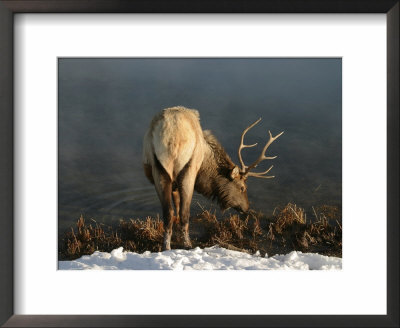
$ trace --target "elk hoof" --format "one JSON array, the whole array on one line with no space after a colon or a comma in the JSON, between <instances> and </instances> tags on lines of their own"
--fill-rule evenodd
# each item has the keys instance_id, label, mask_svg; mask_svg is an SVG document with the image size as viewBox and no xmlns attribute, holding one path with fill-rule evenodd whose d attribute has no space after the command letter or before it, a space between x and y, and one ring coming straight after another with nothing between
<instances>
[{"instance_id":1,"label":"elk hoof","mask_svg":"<svg viewBox=\"0 0 400 328\"><path fill-rule=\"evenodd\" d=\"M189 250L193 248L191 243L187 244L189 243L184 243L184 248L185 250Z\"/></svg>"},{"instance_id":2,"label":"elk hoof","mask_svg":"<svg viewBox=\"0 0 400 328\"><path fill-rule=\"evenodd\" d=\"M164 251L171 250L171 248L170 243L164 243L163 245L163 249Z\"/></svg>"},{"instance_id":3,"label":"elk hoof","mask_svg":"<svg viewBox=\"0 0 400 328\"><path fill-rule=\"evenodd\" d=\"M190 249L192 248L192 244L189 238L184 238L184 248L186 249Z\"/></svg>"},{"instance_id":4,"label":"elk hoof","mask_svg":"<svg viewBox=\"0 0 400 328\"><path fill-rule=\"evenodd\" d=\"M166 231L164 235L163 250L171 250L171 237L172 233Z\"/></svg>"}]
</instances>

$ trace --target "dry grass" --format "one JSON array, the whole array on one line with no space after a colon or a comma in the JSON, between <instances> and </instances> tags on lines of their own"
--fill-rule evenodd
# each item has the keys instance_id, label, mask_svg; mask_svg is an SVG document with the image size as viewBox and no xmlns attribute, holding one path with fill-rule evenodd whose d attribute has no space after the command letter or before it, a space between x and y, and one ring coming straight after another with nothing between
<instances>
[{"instance_id":1,"label":"dry grass","mask_svg":"<svg viewBox=\"0 0 400 328\"><path fill-rule=\"evenodd\" d=\"M122 241L118 234L110 229L106 232L102 225L97 224L97 222L93 220L94 225L86 223L82 215L77 221L75 230L71 227L71 231L67 232L59 245L59 253L62 259L70 259L79 257L86 254L91 254L97 250L101 250L110 251L120 246Z\"/></svg>"},{"instance_id":2,"label":"dry grass","mask_svg":"<svg viewBox=\"0 0 400 328\"><path fill-rule=\"evenodd\" d=\"M246 216L231 215L221 220L217 219L215 213L205 210L195 217L191 218L190 231L193 247L209 247L217 244L228 249L252 253L259 251L263 256L266 252L269 256L279 253L284 254L296 249L305 252L314 252L341 257L342 249L341 211L337 207L329 206L312 207L313 219L307 219L305 210L289 202L285 207L276 210L273 216L268 218L261 213L252 213ZM59 240L59 259L64 260L77 258L86 254L91 254L96 250L109 252L113 249L121 246L130 251L141 253L145 251L161 252L164 230L162 221L158 218L152 218L148 217L144 220L121 220L118 226L113 228L102 225L92 220L93 224L87 224L82 216L76 222L76 227L65 233L64 237ZM171 247L180 248L182 244L179 227L175 225Z\"/></svg>"},{"instance_id":3,"label":"dry grass","mask_svg":"<svg viewBox=\"0 0 400 328\"><path fill-rule=\"evenodd\" d=\"M267 237L271 242L270 246L276 245L271 253L277 252L277 248L281 247L287 250L299 250L305 252L317 252L322 254L341 257L342 253L342 239L341 216L341 211L337 207L325 205L316 208L312 207L313 218L308 220L304 209L298 207L294 204L289 203L284 208L280 209L275 221L270 223Z\"/></svg>"},{"instance_id":4,"label":"dry grass","mask_svg":"<svg viewBox=\"0 0 400 328\"><path fill-rule=\"evenodd\" d=\"M158 218L154 219L147 217L144 221L136 219L136 220L125 221L121 220L119 227L120 234L122 239L128 243L128 246L124 247L125 248L134 251L143 251L147 250L149 251L156 252L161 251L161 245L162 247L164 229L163 226L163 222Z\"/></svg>"},{"instance_id":5,"label":"dry grass","mask_svg":"<svg viewBox=\"0 0 400 328\"><path fill-rule=\"evenodd\" d=\"M275 228L278 233L282 233L285 230L289 228L294 228L298 225L302 225L306 224L306 217L304 209L298 207L294 204L288 203L284 208L280 210L275 223Z\"/></svg>"}]
</instances>

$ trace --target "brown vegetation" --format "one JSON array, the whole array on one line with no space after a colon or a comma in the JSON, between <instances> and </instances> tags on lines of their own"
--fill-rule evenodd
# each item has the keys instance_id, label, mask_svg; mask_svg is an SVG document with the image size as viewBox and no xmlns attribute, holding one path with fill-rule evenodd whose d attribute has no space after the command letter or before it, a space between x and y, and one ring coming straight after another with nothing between
<instances>
[{"instance_id":1,"label":"brown vegetation","mask_svg":"<svg viewBox=\"0 0 400 328\"><path fill-rule=\"evenodd\" d=\"M341 212L337 207L329 206L312 207L313 218L308 219L304 209L290 203L282 208L277 208L271 218L267 218L260 213L252 213L242 218L237 215L232 215L219 221L215 214L206 210L192 219L190 230L192 238L193 247L209 247L215 245L219 245L228 249L252 253L258 251L263 255L285 254L293 250L297 250L305 252L315 252L326 255L342 257L342 233ZM121 220L118 226L113 228L98 223L94 220L88 225L82 216L77 221L75 229L71 228L59 241L59 260L66 260L74 259L86 254L91 254L96 250L108 252L122 246L126 250L141 253L145 251L157 252L162 250L163 236L164 230L162 221L158 218L152 218L148 217L144 220ZM171 244L172 248L179 247L180 241L179 227L177 227Z\"/></svg>"}]
</instances>

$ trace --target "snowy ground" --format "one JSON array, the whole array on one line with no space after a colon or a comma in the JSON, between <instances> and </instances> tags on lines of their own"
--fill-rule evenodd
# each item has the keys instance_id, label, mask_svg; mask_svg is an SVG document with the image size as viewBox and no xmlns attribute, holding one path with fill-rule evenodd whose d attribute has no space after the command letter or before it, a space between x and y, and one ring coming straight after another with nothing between
<instances>
[{"instance_id":1,"label":"snowy ground","mask_svg":"<svg viewBox=\"0 0 400 328\"><path fill-rule=\"evenodd\" d=\"M102 270L220 270L257 270L261 269L266 270L340 270L342 267L342 258L330 257L312 253L305 253L294 251L285 255L277 255L270 257L262 257L257 254L251 255L214 246L212 247L203 249L197 248L190 250L174 250L155 253L146 252L141 254L123 251L122 247L114 250L110 253L100 252L96 252L91 255L83 256L77 260L69 261L59 261L59 270L65 270L93 269Z\"/></svg>"}]
</instances>

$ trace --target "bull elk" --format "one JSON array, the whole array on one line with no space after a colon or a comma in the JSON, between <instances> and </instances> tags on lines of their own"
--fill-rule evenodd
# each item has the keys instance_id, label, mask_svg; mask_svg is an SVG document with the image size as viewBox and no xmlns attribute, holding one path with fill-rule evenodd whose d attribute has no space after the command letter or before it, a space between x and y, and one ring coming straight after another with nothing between
<instances>
[{"instance_id":1,"label":"bull elk","mask_svg":"<svg viewBox=\"0 0 400 328\"><path fill-rule=\"evenodd\" d=\"M241 142L237 152L241 168L234 164L224 149L210 131L203 131L200 125L199 111L178 106L166 109L155 115L144 137L143 148L143 162L145 175L155 187L162 206L165 233L163 246L164 250L169 250L174 220L173 201L176 211L176 217L180 220L183 237L184 247L190 248L189 226L190 206L194 190L208 198L217 200L222 210L233 208L240 212L248 212L249 206L246 182L249 176L266 179L274 177L267 175L273 166L261 173L250 172L263 160L277 158L265 155L268 148L283 132L273 137L269 131L269 139L258 158L250 165L245 165L241 155L242 149L256 146L257 144L248 145L244 144L244 135L253 127L260 122L261 118L246 128L241 135Z\"/></svg>"}]
</instances>

